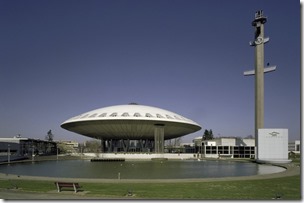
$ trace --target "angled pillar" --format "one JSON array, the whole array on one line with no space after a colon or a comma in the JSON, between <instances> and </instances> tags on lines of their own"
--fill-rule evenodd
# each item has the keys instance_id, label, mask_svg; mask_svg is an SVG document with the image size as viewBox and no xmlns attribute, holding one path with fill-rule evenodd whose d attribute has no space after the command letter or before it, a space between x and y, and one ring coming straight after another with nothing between
<instances>
[{"instance_id":1,"label":"angled pillar","mask_svg":"<svg viewBox=\"0 0 304 203\"><path fill-rule=\"evenodd\" d=\"M155 153L158 154L163 154L164 152L164 124L155 124L154 133L154 139Z\"/></svg>"},{"instance_id":2,"label":"angled pillar","mask_svg":"<svg viewBox=\"0 0 304 203\"><path fill-rule=\"evenodd\" d=\"M112 153L113 151L113 140L111 139L109 140L108 141L108 152Z\"/></svg>"},{"instance_id":3,"label":"angled pillar","mask_svg":"<svg viewBox=\"0 0 304 203\"><path fill-rule=\"evenodd\" d=\"M143 152L143 140L141 138L139 141L139 151L142 152Z\"/></svg>"},{"instance_id":4,"label":"angled pillar","mask_svg":"<svg viewBox=\"0 0 304 203\"><path fill-rule=\"evenodd\" d=\"M124 152L128 152L129 148L129 141L130 143L129 139L127 140L122 140L122 144Z\"/></svg>"}]
</instances>

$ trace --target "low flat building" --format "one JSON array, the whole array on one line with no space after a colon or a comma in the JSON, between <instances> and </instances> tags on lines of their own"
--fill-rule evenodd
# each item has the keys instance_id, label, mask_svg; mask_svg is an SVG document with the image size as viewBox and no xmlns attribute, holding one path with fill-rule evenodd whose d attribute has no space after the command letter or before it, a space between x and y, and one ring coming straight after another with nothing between
<instances>
[{"instance_id":1,"label":"low flat building","mask_svg":"<svg viewBox=\"0 0 304 203\"><path fill-rule=\"evenodd\" d=\"M198 137L193 140L197 150L196 151L198 155L198 157L205 158L225 158L223 157L232 158L254 158L255 156L255 139L249 138L227 137L215 138L211 140L202 140L202 137Z\"/></svg>"},{"instance_id":2,"label":"low flat building","mask_svg":"<svg viewBox=\"0 0 304 203\"><path fill-rule=\"evenodd\" d=\"M56 141L57 143L57 145L60 151L61 154L61 152L66 153L78 153L79 151L79 143L74 141L65 141L59 140L61 141Z\"/></svg>"},{"instance_id":3,"label":"low flat building","mask_svg":"<svg viewBox=\"0 0 304 203\"><path fill-rule=\"evenodd\" d=\"M23 138L19 136L15 136L17 137L9 138L0 138L0 152L1 160L3 161L7 160L8 155L10 155L11 160L16 159L23 157L29 157L35 155L47 155L56 154L57 150L56 149L57 147L56 142L47 141L38 139L27 138Z\"/></svg>"}]
</instances>

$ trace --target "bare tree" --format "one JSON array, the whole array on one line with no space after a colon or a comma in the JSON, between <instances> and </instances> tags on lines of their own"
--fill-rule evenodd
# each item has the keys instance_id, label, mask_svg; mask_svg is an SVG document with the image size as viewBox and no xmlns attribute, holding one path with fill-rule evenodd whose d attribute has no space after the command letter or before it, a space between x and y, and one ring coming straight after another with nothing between
<instances>
[{"instance_id":1,"label":"bare tree","mask_svg":"<svg viewBox=\"0 0 304 203\"><path fill-rule=\"evenodd\" d=\"M51 130L50 129L47 133L46 137L44 138L48 141L53 141L53 139L54 135L53 135Z\"/></svg>"},{"instance_id":2,"label":"bare tree","mask_svg":"<svg viewBox=\"0 0 304 203\"><path fill-rule=\"evenodd\" d=\"M179 146L181 143L181 137L178 137L174 139L174 146Z\"/></svg>"},{"instance_id":3,"label":"bare tree","mask_svg":"<svg viewBox=\"0 0 304 203\"><path fill-rule=\"evenodd\" d=\"M85 151L88 152L94 153L98 153L100 152L101 144L98 140L88 140L90 141L86 141L85 144Z\"/></svg>"}]
</instances>

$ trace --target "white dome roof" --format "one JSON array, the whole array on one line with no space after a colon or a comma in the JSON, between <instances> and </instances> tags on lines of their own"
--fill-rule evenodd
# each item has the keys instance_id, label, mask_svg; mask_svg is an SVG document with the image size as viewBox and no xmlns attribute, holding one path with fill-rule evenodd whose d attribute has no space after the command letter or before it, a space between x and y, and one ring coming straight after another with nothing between
<instances>
[{"instance_id":1,"label":"white dome roof","mask_svg":"<svg viewBox=\"0 0 304 203\"><path fill-rule=\"evenodd\" d=\"M202 128L195 122L180 115L167 110L149 106L133 104L132 103L128 105L121 105L111 106L93 110L71 118L61 124L62 127L68 130L91 137L100 138L106 138L106 139L122 137L123 138L134 138L153 137L154 124L165 124L165 137L176 137L194 132Z\"/></svg>"},{"instance_id":2,"label":"white dome roof","mask_svg":"<svg viewBox=\"0 0 304 203\"><path fill-rule=\"evenodd\" d=\"M199 125L193 121L173 112L155 107L133 104L127 105L119 105L106 107L93 110L79 115L71 118L64 122L63 124L66 123L77 121L103 120L143 120L166 121L170 121L186 123L197 125Z\"/></svg>"}]
</instances>

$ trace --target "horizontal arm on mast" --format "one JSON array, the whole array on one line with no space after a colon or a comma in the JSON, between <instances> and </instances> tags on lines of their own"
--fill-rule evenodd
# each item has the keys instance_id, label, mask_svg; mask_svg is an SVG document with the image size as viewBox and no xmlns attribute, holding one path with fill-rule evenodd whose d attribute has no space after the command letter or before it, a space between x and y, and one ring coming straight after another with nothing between
<instances>
[{"instance_id":1,"label":"horizontal arm on mast","mask_svg":"<svg viewBox=\"0 0 304 203\"><path fill-rule=\"evenodd\" d=\"M272 66L264 68L264 73L266 73L271 72L276 70L276 66ZM255 75L255 70L248 70L250 71L245 71L244 74L244 76L248 76Z\"/></svg>"}]
</instances>

